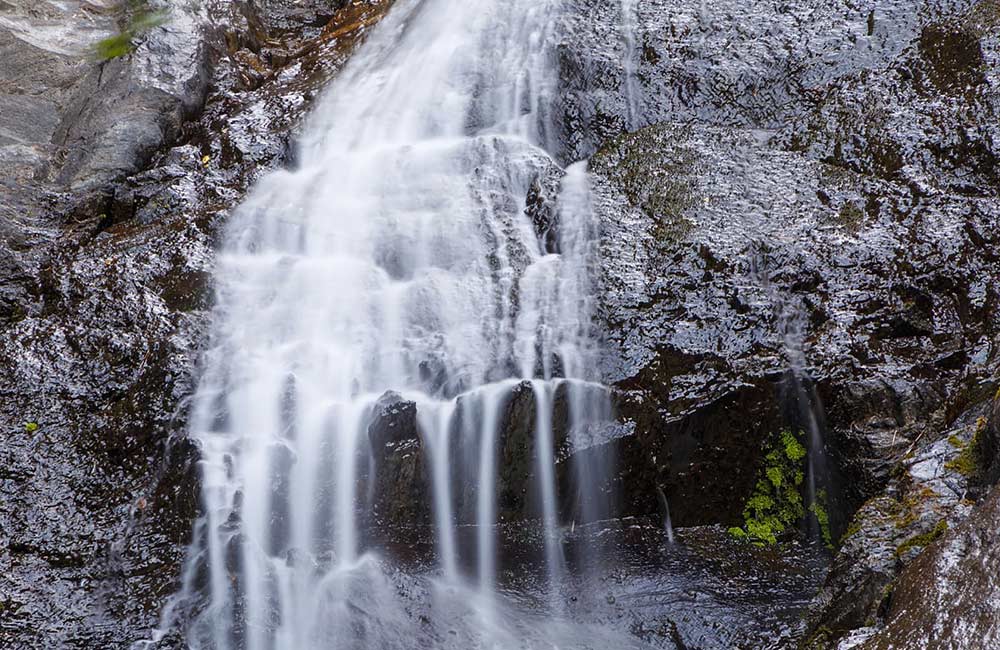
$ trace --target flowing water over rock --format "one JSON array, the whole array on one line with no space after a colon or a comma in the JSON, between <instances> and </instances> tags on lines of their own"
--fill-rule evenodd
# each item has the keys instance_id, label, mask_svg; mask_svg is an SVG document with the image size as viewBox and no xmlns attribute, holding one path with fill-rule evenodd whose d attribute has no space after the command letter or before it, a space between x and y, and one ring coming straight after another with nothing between
<instances>
[{"instance_id":1,"label":"flowing water over rock","mask_svg":"<svg viewBox=\"0 0 1000 650\"><path fill-rule=\"evenodd\" d=\"M530 506L517 513L540 521L547 607L559 611L565 574L556 477L556 446L583 445L611 417L609 392L598 384L591 317L590 263L596 238L583 165L561 171L545 149L554 78L552 26L558 2L437 1L399 3L336 81L305 131L298 168L265 177L234 220L217 271L216 332L190 423L204 450L203 495L206 512L192 556L189 581L208 580L209 604L192 628L192 645L217 648L410 647L410 633L400 621L403 606L383 570L366 513L375 506L385 447L377 432L387 403L410 410L426 462L441 588L452 593L441 607L472 611L491 622L495 612L498 445L503 444L499 415L527 379L533 420L526 443L534 466L517 478ZM474 572L464 571L458 540L459 488L470 490L476 532ZM543 182L555 187L545 230L526 211L531 188ZM584 489L575 499L575 510L592 519L607 514ZM478 626L485 645L508 646L499 627ZM548 644L580 632L555 626L545 632ZM565 401L562 440L556 441L556 401Z\"/></svg>"}]
</instances>

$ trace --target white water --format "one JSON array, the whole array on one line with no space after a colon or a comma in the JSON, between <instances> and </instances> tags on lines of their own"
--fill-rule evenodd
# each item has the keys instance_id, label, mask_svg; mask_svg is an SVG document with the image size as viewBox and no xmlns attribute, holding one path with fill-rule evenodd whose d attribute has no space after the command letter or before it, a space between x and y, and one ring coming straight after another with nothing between
<instances>
[{"instance_id":1,"label":"white water","mask_svg":"<svg viewBox=\"0 0 1000 650\"><path fill-rule=\"evenodd\" d=\"M415 403L432 492L439 583L437 612L470 635L455 647L579 647L573 642L600 643L600 634L542 619L534 633L513 632L497 593L497 474L500 416L520 380L530 380L535 403L533 494L539 499L550 617L559 611L564 571L553 417L558 385L567 385L570 444L583 449L589 431L611 416L605 390L595 390L596 345L591 334L591 273L595 234L584 165L561 170L547 153L548 109L554 102L553 25L559 14L558 0L400 0L329 89L304 134L300 168L269 175L235 216L217 271L216 329L190 425L203 450L203 496L205 509L179 598L195 601L198 589L207 592L207 606L188 627L189 646L216 649L411 648L420 646L387 573L392 561L370 545L363 522L371 495L361 476L374 467L367 431L378 399L390 390ZM557 181L558 251L545 250L524 210L532 181L548 176ZM475 576L463 575L453 489L458 473L475 475ZM596 486L605 465L590 461L577 467L577 485ZM592 520L608 512L580 493L578 511ZM456 445L476 452L453 454Z\"/></svg>"}]
</instances>

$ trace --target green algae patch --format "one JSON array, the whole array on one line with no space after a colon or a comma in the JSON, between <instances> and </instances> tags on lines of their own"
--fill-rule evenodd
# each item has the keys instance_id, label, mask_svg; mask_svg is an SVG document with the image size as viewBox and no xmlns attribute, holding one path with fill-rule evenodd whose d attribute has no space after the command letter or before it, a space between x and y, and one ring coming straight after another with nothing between
<instances>
[{"instance_id":1,"label":"green algae patch","mask_svg":"<svg viewBox=\"0 0 1000 650\"><path fill-rule=\"evenodd\" d=\"M730 528L729 533L735 538L748 541L759 546L775 544L779 536L795 526L804 518L806 511L801 492L802 485L805 479L804 464L806 449L793 432L786 430L781 432L769 447L764 459L764 465L752 493L744 507L744 526ZM827 518L827 536L829 531Z\"/></svg>"},{"instance_id":2,"label":"green algae patch","mask_svg":"<svg viewBox=\"0 0 1000 650\"><path fill-rule=\"evenodd\" d=\"M809 505L809 510L815 518L819 528L820 534L825 546L832 551L834 548L827 505L828 501L827 491L823 490L819 490L816 495L816 501Z\"/></svg>"},{"instance_id":3,"label":"green algae patch","mask_svg":"<svg viewBox=\"0 0 1000 650\"><path fill-rule=\"evenodd\" d=\"M107 61L125 56L134 51L136 39L152 29L166 23L167 15L164 11L153 11L144 0L135 0L127 5L126 9L130 16L124 28L118 33L97 42L93 47L94 57L100 61Z\"/></svg>"},{"instance_id":4,"label":"green algae patch","mask_svg":"<svg viewBox=\"0 0 1000 650\"><path fill-rule=\"evenodd\" d=\"M861 532L862 528L862 523L856 519L849 524L847 529L840 539L840 545L842 546L849 539L855 535Z\"/></svg>"}]
</instances>

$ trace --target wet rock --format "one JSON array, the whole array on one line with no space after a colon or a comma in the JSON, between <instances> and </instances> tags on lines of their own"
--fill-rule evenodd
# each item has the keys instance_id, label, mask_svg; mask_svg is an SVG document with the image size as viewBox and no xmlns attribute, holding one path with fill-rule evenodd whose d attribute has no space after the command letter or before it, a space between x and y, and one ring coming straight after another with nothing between
<instances>
[{"instance_id":1,"label":"wet rock","mask_svg":"<svg viewBox=\"0 0 1000 650\"><path fill-rule=\"evenodd\" d=\"M759 385L737 389L701 406L689 414L674 418L664 418L651 408L647 400L669 402L668 392L658 396L627 395L619 407L619 415L636 423L634 435L621 439L619 446L619 480L623 511L632 514L662 513L662 498L667 498L672 522L683 526L722 522L736 524L742 523L743 502L752 491L767 442L787 425L782 417L776 386L764 381ZM649 371L671 372L660 364L668 352L663 351L664 356L651 364ZM664 392L671 389L670 375L666 373L661 379Z\"/></svg>"},{"instance_id":2,"label":"wet rock","mask_svg":"<svg viewBox=\"0 0 1000 650\"><path fill-rule=\"evenodd\" d=\"M537 176L531 184L527 195L525 212L531 221L538 239L542 244L544 253L559 253L559 238L557 206L553 200L556 188L550 187L543 187L543 179Z\"/></svg>"},{"instance_id":3,"label":"wet rock","mask_svg":"<svg viewBox=\"0 0 1000 650\"><path fill-rule=\"evenodd\" d=\"M996 82L985 75L996 49L994 34L999 21L991 2L982 2L922 27L917 38L906 45L894 67L895 72L876 74L866 71L840 79L826 88L815 107L782 134L792 148L804 150L811 156L842 167L907 184L916 197L941 191L978 196L995 196L999 187L996 115L1000 109Z\"/></svg>"},{"instance_id":4,"label":"wet rock","mask_svg":"<svg viewBox=\"0 0 1000 650\"><path fill-rule=\"evenodd\" d=\"M810 610L810 641L817 648L864 641L886 621L901 570L929 543L964 520L984 478L960 472L997 376L995 244L995 179L997 81L986 73L996 53L993 3L959 3L931 12L907 11L905 3L883 2L870 13L865 38L851 36L863 13L818 6L806 21L793 10L779 9L759 43L792 35L798 42L771 47L767 63L751 46L741 46L739 58L718 52L715 38L740 41L755 28L736 29L724 8L692 20L684 7L641 22L638 88L658 99L640 112L645 120L666 122L623 136L615 135L626 127L620 42L606 36L585 57L565 55L570 117L589 120L568 143L573 158L600 146L590 165L597 176L599 210L604 220L604 322L619 353L610 357L607 372L623 391L622 414L637 424L623 483L636 511L654 511L652 487L682 481L688 457L676 463L669 451L683 435L677 422L711 412L713 400L745 394L747 384L759 389L737 412L755 414L772 398L759 388L799 359L816 384L828 452L840 479L844 515L858 509L824 587ZM739 481L739 467L733 479L709 474L679 500L688 511L674 512L674 524L735 515L719 495ZM713 445L690 445L696 456L752 457L765 430L781 423L773 414L760 433L736 417ZM962 647L962 634L952 628L941 647ZM596 85L590 80L597 69L607 71ZM821 46L814 29L825 22ZM770 9L752 4L749 15ZM990 441L989 419L981 440Z\"/></svg>"},{"instance_id":5,"label":"wet rock","mask_svg":"<svg viewBox=\"0 0 1000 650\"><path fill-rule=\"evenodd\" d=\"M507 521L539 517L542 510L538 488L537 456L538 452L537 419L538 400L532 383L524 381L514 386L508 397L500 418L498 443L499 447L497 484L498 512L500 521ZM542 390L551 391L547 399L551 400L553 458L558 458L567 443L568 425L568 402L565 384L560 384L554 391L547 387Z\"/></svg>"},{"instance_id":6,"label":"wet rock","mask_svg":"<svg viewBox=\"0 0 1000 650\"><path fill-rule=\"evenodd\" d=\"M946 2L930 8L916 0L879 0L863 7L842 1L828 2L813 0L792 5L767 2L720 2L640 0L635 4L635 31L628 40L622 29L622 3L575 0L562 28L564 41L559 53L561 91L559 113L566 161L583 159L620 132L667 121L767 130L784 128L790 120L808 114L827 87L849 79L852 85L865 85L867 71L893 71L897 58L917 41L924 29L946 17L959 16L976 2ZM630 40L635 43L634 52L626 48Z\"/></svg>"},{"instance_id":7,"label":"wet rock","mask_svg":"<svg viewBox=\"0 0 1000 650\"><path fill-rule=\"evenodd\" d=\"M501 520L521 518L528 511L532 484L530 478L535 475L534 450L534 433L536 426L536 407L534 394L530 383L522 382L512 390L500 424L500 458L497 490L498 498L498 511Z\"/></svg>"},{"instance_id":8,"label":"wet rock","mask_svg":"<svg viewBox=\"0 0 1000 650\"><path fill-rule=\"evenodd\" d=\"M432 496L430 486L425 446L421 438L417 422L417 404L404 400L397 394L390 392L380 397L374 408L368 434L374 460L371 493L372 508L376 525L400 528L425 526L430 525Z\"/></svg>"},{"instance_id":9,"label":"wet rock","mask_svg":"<svg viewBox=\"0 0 1000 650\"><path fill-rule=\"evenodd\" d=\"M780 375L802 354L825 409L829 448L846 476L849 502L860 503L883 485L890 465L913 439L939 434L968 400L970 387L987 382L996 364L994 298L994 230L999 216L991 202L961 195L942 195L913 204L905 186L845 171L794 152L778 151L746 131L663 124L612 140L592 160L599 209L603 219L603 317L613 353L608 357L607 376L625 390L631 418L644 418L639 430L681 418L727 396ZM713 494L725 488L714 482L705 491Z\"/></svg>"},{"instance_id":10,"label":"wet rock","mask_svg":"<svg viewBox=\"0 0 1000 650\"><path fill-rule=\"evenodd\" d=\"M997 484L1000 480L1000 391L993 399L993 401L988 413L985 417L984 427L981 433L978 450L979 472L975 479L980 483L988 486Z\"/></svg>"},{"instance_id":11,"label":"wet rock","mask_svg":"<svg viewBox=\"0 0 1000 650\"><path fill-rule=\"evenodd\" d=\"M974 486L971 477L961 471L961 457L975 436L979 427L975 413L969 413L942 439L917 451L913 449L894 474L887 487L858 510L842 539L830 573L808 613L809 648L834 648L843 637L860 628L872 630L885 619L897 577L922 549L970 514Z\"/></svg>"}]
</instances>

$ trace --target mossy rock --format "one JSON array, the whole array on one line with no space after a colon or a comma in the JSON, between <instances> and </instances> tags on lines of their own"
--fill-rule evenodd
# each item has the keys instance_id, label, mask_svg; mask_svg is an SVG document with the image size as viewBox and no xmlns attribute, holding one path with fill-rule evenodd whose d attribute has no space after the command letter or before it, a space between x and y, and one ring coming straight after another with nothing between
<instances>
[{"instance_id":1,"label":"mossy rock","mask_svg":"<svg viewBox=\"0 0 1000 650\"><path fill-rule=\"evenodd\" d=\"M781 432L771 444L764 458L764 465L759 472L760 476L744 508L744 526L730 528L729 533L738 539L743 539L758 545L775 544L780 536L803 520L806 510L801 492L805 477L804 468L807 451L796 434L786 430Z\"/></svg>"}]
</instances>

